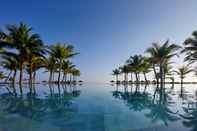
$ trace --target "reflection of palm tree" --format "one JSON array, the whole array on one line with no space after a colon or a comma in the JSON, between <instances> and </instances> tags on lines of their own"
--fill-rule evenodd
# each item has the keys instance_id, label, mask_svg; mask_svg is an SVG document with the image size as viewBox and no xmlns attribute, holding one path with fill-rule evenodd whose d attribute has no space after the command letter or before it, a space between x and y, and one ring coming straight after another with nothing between
<instances>
[{"instance_id":1,"label":"reflection of palm tree","mask_svg":"<svg viewBox=\"0 0 197 131\"><path fill-rule=\"evenodd\" d=\"M129 92L127 91L127 87L125 87L125 91L123 92L117 90L113 92L113 96L116 98L123 100L130 109L136 111L141 111L147 108L151 101L151 98L148 93L144 92L140 92L139 90L139 86L137 83L136 88L134 92Z\"/></svg>"},{"instance_id":2,"label":"reflection of palm tree","mask_svg":"<svg viewBox=\"0 0 197 131\"><path fill-rule=\"evenodd\" d=\"M71 117L69 116L72 114L77 111L75 106L73 105L72 100L80 95L80 91L78 90L74 90L71 92L63 92L61 95L52 93L52 95L50 95L45 98L37 98L36 96L28 95L25 97L17 97L12 95L8 93L0 95L0 103L1 107L0 108L0 112L4 112L8 114L17 114L24 117L32 119L38 121L45 121L47 117L47 120L51 120L56 124L58 124L58 120L66 120Z\"/></svg>"},{"instance_id":3,"label":"reflection of palm tree","mask_svg":"<svg viewBox=\"0 0 197 131\"><path fill-rule=\"evenodd\" d=\"M151 119L153 123L154 122L161 121L166 125L168 125L169 122L177 121L179 119L176 115L176 112L173 112L170 108L171 105L167 102L169 97L165 92L165 90L158 90L158 88L156 88L156 90L152 98L149 93L146 92L146 86L145 89L141 92L140 93L138 85L136 85L136 87L135 91L131 92L126 91L126 90L123 92L117 90L113 92L113 96L116 98L123 100L130 109L134 111L142 111L146 109L150 111L149 113L145 114L146 117ZM159 99L156 99L155 95L159 95Z\"/></svg>"},{"instance_id":4,"label":"reflection of palm tree","mask_svg":"<svg viewBox=\"0 0 197 131\"><path fill-rule=\"evenodd\" d=\"M120 98L121 93L122 92L118 90L119 86L120 85L116 84L116 90L114 91L112 91L112 96L114 96L114 98Z\"/></svg>"},{"instance_id":5,"label":"reflection of palm tree","mask_svg":"<svg viewBox=\"0 0 197 131\"><path fill-rule=\"evenodd\" d=\"M191 128L191 131L197 131L197 107L192 108L191 109L189 108L183 108L183 109L185 113L186 114L180 116L184 119L183 122L184 126L189 127L187 128Z\"/></svg>"},{"instance_id":6,"label":"reflection of palm tree","mask_svg":"<svg viewBox=\"0 0 197 131\"><path fill-rule=\"evenodd\" d=\"M179 97L183 99L181 100L187 100L188 98L188 96L186 92L185 94L185 90L182 84L181 83L181 88L180 92Z\"/></svg>"},{"instance_id":7,"label":"reflection of palm tree","mask_svg":"<svg viewBox=\"0 0 197 131\"><path fill-rule=\"evenodd\" d=\"M159 92L159 100L155 100L155 97L154 99L150 105L149 106L150 111L147 115L146 113L146 117L151 119L153 121L151 122L163 121L165 125L168 125L168 121L169 122L177 121L179 118L177 117L175 112L171 111L170 107L169 109L170 104L167 102L167 98L168 96L165 92L165 90L161 90L161 89L157 92Z\"/></svg>"},{"instance_id":8,"label":"reflection of palm tree","mask_svg":"<svg viewBox=\"0 0 197 131\"><path fill-rule=\"evenodd\" d=\"M135 111L141 111L147 108L151 101L151 98L148 93L134 92L136 93L132 93L127 101L127 106L128 104L129 108Z\"/></svg>"}]
</instances>

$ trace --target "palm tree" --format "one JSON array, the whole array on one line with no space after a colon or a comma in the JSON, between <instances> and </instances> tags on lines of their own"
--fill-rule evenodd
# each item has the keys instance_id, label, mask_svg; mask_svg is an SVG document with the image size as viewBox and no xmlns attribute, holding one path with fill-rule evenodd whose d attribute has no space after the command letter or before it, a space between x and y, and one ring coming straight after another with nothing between
<instances>
[{"instance_id":1,"label":"palm tree","mask_svg":"<svg viewBox=\"0 0 197 131\"><path fill-rule=\"evenodd\" d=\"M182 53L186 53L185 61L187 61L192 62L190 63L196 62L197 58L197 31L195 31L192 33L192 37L186 39L183 44L184 46L184 50L183 48Z\"/></svg>"},{"instance_id":2,"label":"palm tree","mask_svg":"<svg viewBox=\"0 0 197 131\"><path fill-rule=\"evenodd\" d=\"M119 80L118 77L120 74L121 73L119 69L114 69L112 75L116 76L116 82L117 84Z\"/></svg>"},{"instance_id":3,"label":"palm tree","mask_svg":"<svg viewBox=\"0 0 197 131\"><path fill-rule=\"evenodd\" d=\"M128 77L129 69L128 65L122 65L124 66L120 67L120 72L124 74L124 82L128 82Z\"/></svg>"},{"instance_id":4,"label":"palm tree","mask_svg":"<svg viewBox=\"0 0 197 131\"><path fill-rule=\"evenodd\" d=\"M65 81L66 83L67 79L67 75L70 73L74 73L71 71L74 69L75 65L74 65L69 61L67 60L66 62L64 59L62 66L63 75L62 82Z\"/></svg>"},{"instance_id":5,"label":"palm tree","mask_svg":"<svg viewBox=\"0 0 197 131\"><path fill-rule=\"evenodd\" d=\"M176 74L179 75L181 80L181 84L183 84L183 80L186 76L188 74L192 72L194 70L190 69L190 67L183 65L182 67L178 68L178 70L174 72L178 73Z\"/></svg>"},{"instance_id":6,"label":"palm tree","mask_svg":"<svg viewBox=\"0 0 197 131\"><path fill-rule=\"evenodd\" d=\"M127 63L129 67L131 67L135 74L136 78L136 82L139 83L139 74L142 70L143 61L144 61L143 57L140 55L133 55L135 56L130 56L130 58L125 62Z\"/></svg>"},{"instance_id":7,"label":"palm tree","mask_svg":"<svg viewBox=\"0 0 197 131\"><path fill-rule=\"evenodd\" d=\"M81 74L79 69L74 68L71 70L73 78L73 82L77 81L76 80L76 77L80 76Z\"/></svg>"},{"instance_id":8,"label":"palm tree","mask_svg":"<svg viewBox=\"0 0 197 131\"><path fill-rule=\"evenodd\" d=\"M45 60L44 56L33 56L30 61L30 62L27 63L27 68L26 69L29 75L29 82L30 84L35 83L36 83L36 79L35 81L36 77L36 72L41 68L45 67Z\"/></svg>"},{"instance_id":9,"label":"palm tree","mask_svg":"<svg viewBox=\"0 0 197 131\"><path fill-rule=\"evenodd\" d=\"M16 75L18 67L18 58L17 57L13 58L15 57L2 56L3 59L2 64L3 68L9 70L9 73L5 81L7 82L10 78L10 76L12 73L13 71L13 75L12 80L13 84L15 84Z\"/></svg>"},{"instance_id":10,"label":"palm tree","mask_svg":"<svg viewBox=\"0 0 197 131\"><path fill-rule=\"evenodd\" d=\"M10 56L19 56L19 69L20 73L19 84L22 85L23 73L24 66L29 59L29 53L32 52L30 49L36 51L37 53L38 46L39 48L42 44L42 42L38 34L36 34L32 33L32 28L26 25L26 24L21 23L18 25L8 25L7 28L6 26L7 32L2 32L0 33L5 35L4 39L0 41L0 43L1 47L5 47L7 48L14 49L17 51L15 52L7 51L7 55Z\"/></svg>"},{"instance_id":11,"label":"palm tree","mask_svg":"<svg viewBox=\"0 0 197 131\"><path fill-rule=\"evenodd\" d=\"M166 62L166 64L164 66L164 84L166 79L167 78L168 78L173 81L173 80L172 76L174 71L173 68L172 64L171 66L172 62ZM168 75L170 77L167 77ZM173 83L172 82L172 84L173 84Z\"/></svg>"},{"instance_id":12,"label":"palm tree","mask_svg":"<svg viewBox=\"0 0 197 131\"><path fill-rule=\"evenodd\" d=\"M54 57L52 56L49 57L44 59L44 67L47 71L48 73L49 71L49 81L47 82L51 83L52 82L52 78L54 71L56 68L56 61Z\"/></svg>"},{"instance_id":13,"label":"palm tree","mask_svg":"<svg viewBox=\"0 0 197 131\"><path fill-rule=\"evenodd\" d=\"M155 52L154 48L150 48L145 51L150 54L150 57L148 58L149 60L149 62L153 70L156 81L157 84L159 84L159 76L157 72L156 68L158 64L158 61L155 56L156 56L156 52Z\"/></svg>"},{"instance_id":14,"label":"palm tree","mask_svg":"<svg viewBox=\"0 0 197 131\"><path fill-rule=\"evenodd\" d=\"M73 50L73 46L69 45L62 45L60 43L50 46L50 53L49 51L50 56L54 57L55 58L57 63L58 63L59 67L58 76L58 83L60 83L60 78L61 74L62 66L63 61L74 56L75 55L79 54L77 52L76 54Z\"/></svg>"},{"instance_id":15,"label":"palm tree","mask_svg":"<svg viewBox=\"0 0 197 131\"><path fill-rule=\"evenodd\" d=\"M143 62L141 66L141 71L143 72L145 81L146 81L147 84L148 81L146 76L147 75L145 74L150 72L151 63L150 65L149 60L147 57L143 57Z\"/></svg>"},{"instance_id":16,"label":"palm tree","mask_svg":"<svg viewBox=\"0 0 197 131\"><path fill-rule=\"evenodd\" d=\"M29 47L28 56L27 65L29 72L29 84L32 85L33 81L33 72L35 73L35 71L34 71L36 67L35 66L39 64L37 63L42 64L40 63L44 57L43 55L45 54L45 49L43 44L42 41L35 41L35 43L32 42L32 46ZM35 74L34 75L35 78Z\"/></svg>"},{"instance_id":17,"label":"palm tree","mask_svg":"<svg viewBox=\"0 0 197 131\"><path fill-rule=\"evenodd\" d=\"M164 80L164 68L166 63L169 62L170 59L176 55L176 51L181 47L175 44L169 44L169 43L168 39L163 45L160 45L156 43L153 43L152 47L148 48L146 52L148 52L151 56L152 57L153 57L155 62L157 63L154 63L159 65L159 66L160 74L159 72L161 88L163 88Z\"/></svg>"}]
</instances>

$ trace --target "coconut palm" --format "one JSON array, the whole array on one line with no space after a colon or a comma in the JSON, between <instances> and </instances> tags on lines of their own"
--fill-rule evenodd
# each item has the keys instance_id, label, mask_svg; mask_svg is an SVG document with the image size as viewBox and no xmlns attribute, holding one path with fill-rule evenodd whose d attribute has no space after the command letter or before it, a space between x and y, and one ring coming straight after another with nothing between
<instances>
[{"instance_id":1,"label":"coconut palm","mask_svg":"<svg viewBox=\"0 0 197 131\"><path fill-rule=\"evenodd\" d=\"M29 82L30 84L35 83L36 83L36 79L35 81L36 77L36 72L41 68L45 67L45 60L44 56L35 56L35 55L31 58L30 62L27 63L27 68L26 69L29 75Z\"/></svg>"},{"instance_id":2,"label":"coconut palm","mask_svg":"<svg viewBox=\"0 0 197 131\"><path fill-rule=\"evenodd\" d=\"M9 70L9 73L5 81L7 82L10 78L10 77L13 72L12 81L14 85L15 83L16 75L19 65L18 64L18 60L19 58L18 57L14 57L2 56L3 60L2 63L2 67L5 69Z\"/></svg>"},{"instance_id":3,"label":"coconut palm","mask_svg":"<svg viewBox=\"0 0 197 131\"><path fill-rule=\"evenodd\" d=\"M186 39L183 44L184 46L184 50L183 48L182 53L186 53L185 61L187 61L192 62L190 63L196 62L197 58L197 31L195 31L192 33L192 37Z\"/></svg>"},{"instance_id":4,"label":"coconut palm","mask_svg":"<svg viewBox=\"0 0 197 131\"><path fill-rule=\"evenodd\" d=\"M44 67L46 70L46 72L49 72L49 78L48 82L51 83L52 81L52 77L57 66L56 65L56 61L54 57L52 56L49 57L44 59Z\"/></svg>"},{"instance_id":5,"label":"coconut palm","mask_svg":"<svg viewBox=\"0 0 197 131\"><path fill-rule=\"evenodd\" d=\"M71 71L73 78L73 82L77 81L76 80L76 77L79 77L81 74L79 69L73 68Z\"/></svg>"},{"instance_id":6,"label":"coconut palm","mask_svg":"<svg viewBox=\"0 0 197 131\"><path fill-rule=\"evenodd\" d=\"M111 72L113 72L112 75L116 76L116 82L117 84L119 80L118 77L120 74L121 73L119 69L115 69Z\"/></svg>"},{"instance_id":7,"label":"coconut palm","mask_svg":"<svg viewBox=\"0 0 197 131\"><path fill-rule=\"evenodd\" d=\"M22 84L23 74L23 70L25 65L29 58L29 53L33 51L30 51L30 49L31 49L37 52L38 46L39 48L42 44L42 42L38 34L36 34L32 33L32 28L26 25L26 24L21 23L18 25L9 25L6 27L7 31L6 32L2 32L0 33L5 35L4 39L0 41L1 48L2 47L8 48L16 50L15 52L7 51L7 55L10 56L19 56L19 69L20 73L19 82L20 86Z\"/></svg>"},{"instance_id":8,"label":"coconut palm","mask_svg":"<svg viewBox=\"0 0 197 131\"><path fill-rule=\"evenodd\" d=\"M143 57L143 61L141 67L141 71L143 72L144 78L147 84L148 81L146 75L146 74L150 72L151 63L150 65L149 60L147 57Z\"/></svg>"},{"instance_id":9,"label":"coconut palm","mask_svg":"<svg viewBox=\"0 0 197 131\"><path fill-rule=\"evenodd\" d=\"M124 82L128 82L128 77L129 69L128 65L123 65L123 66L119 68L121 73L125 74L124 75Z\"/></svg>"},{"instance_id":10,"label":"coconut palm","mask_svg":"<svg viewBox=\"0 0 197 131\"><path fill-rule=\"evenodd\" d=\"M177 74L177 76L178 74L181 80L181 84L183 84L183 80L186 76L188 74L192 72L193 70L189 68L191 67L187 66L184 65L180 67L180 69L179 67L177 71L175 71Z\"/></svg>"},{"instance_id":11,"label":"coconut palm","mask_svg":"<svg viewBox=\"0 0 197 131\"><path fill-rule=\"evenodd\" d=\"M129 67L131 67L134 73L135 73L136 81L138 84L139 82L139 74L142 70L143 61L144 61L143 57L140 55L133 55L135 56L130 56L130 58L125 62L127 63Z\"/></svg>"},{"instance_id":12,"label":"coconut palm","mask_svg":"<svg viewBox=\"0 0 197 131\"><path fill-rule=\"evenodd\" d=\"M49 53L51 57L54 57L59 66L58 69L59 67L58 72L58 83L60 83L60 78L62 69L62 65L63 61L74 56L75 55L79 54L77 53L76 53L72 50L74 49L73 46L69 45L62 45L59 43L56 44L49 47L51 48L48 49L50 49Z\"/></svg>"},{"instance_id":13,"label":"coconut palm","mask_svg":"<svg viewBox=\"0 0 197 131\"><path fill-rule=\"evenodd\" d=\"M31 86L33 82L33 73L34 75L34 79L35 77L35 71L37 67L35 66L40 66L43 64L39 63L43 60L45 52L45 49L43 44L42 41L35 41L34 45L35 43L36 47L35 45L34 47L32 43L32 46L29 47L28 56L27 64L29 76L29 82Z\"/></svg>"},{"instance_id":14,"label":"coconut palm","mask_svg":"<svg viewBox=\"0 0 197 131\"><path fill-rule=\"evenodd\" d=\"M156 56L157 56L157 51L156 53L155 48L148 48L146 51L147 54L148 52L149 56L150 54L149 61L152 66L155 77L157 84L159 84L159 76L157 71L157 67L159 62Z\"/></svg>"},{"instance_id":15,"label":"coconut palm","mask_svg":"<svg viewBox=\"0 0 197 131\"><path fill-rule=\"evenodd\" d=\"M159 65L160 79L161 88L163 88L164 80L164 67L166 63L170 61L170 59L176 55L177 55L176 51L181 47L175 44L170 44L168 40L164 43L165 44L160 45L157 43L153 43L152 47L148 48L146 52L147 52L152 56L150 57L154 57L154 61L157 63L154 63Z\"/></svg>"},{"instance_id":16,"label":"coconut palm","mask_svg":"<svg viewBox=\"0 0 197 131\"><path fill-rule=\"evenodd\" d=\"M63 75L62 82L65 81L66 83L67 79L67 75L70 73L74 73L71 71L74 69L75 65L74 66L72 62L71 64L71 62L67 60L66 62L64 59L62 66Z\"/></svg>"}]
</instances>

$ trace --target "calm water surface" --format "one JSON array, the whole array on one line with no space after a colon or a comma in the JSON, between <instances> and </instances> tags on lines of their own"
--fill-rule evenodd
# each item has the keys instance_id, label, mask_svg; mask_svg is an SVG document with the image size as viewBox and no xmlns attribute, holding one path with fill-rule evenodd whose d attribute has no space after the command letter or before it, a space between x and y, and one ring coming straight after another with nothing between
<instances>
[{"instance_id":1,"label":"calm water surface","mask_svg":"<svg viewBox=\"0 0 197 131\"><path fill-rule=\"evenodd\" d=\"M35 85L36 91L36 95L30 95L28 92L28 87L24 87L23 95L21 96L17 89L16 93L13 93L13 88L5 85L0 85L0 131L45 131L43 130L52 131L158 131L197 131L197 85L183 85L182 89L180 84L173 86L167 84L165 90L158 90L155 85L147 85L149 86L142 85L138 86L134 85L125 86L121 85L119 86L107 84L96 84L70 85L50 85L42 85Z\"/></svg>"}]
</instances>

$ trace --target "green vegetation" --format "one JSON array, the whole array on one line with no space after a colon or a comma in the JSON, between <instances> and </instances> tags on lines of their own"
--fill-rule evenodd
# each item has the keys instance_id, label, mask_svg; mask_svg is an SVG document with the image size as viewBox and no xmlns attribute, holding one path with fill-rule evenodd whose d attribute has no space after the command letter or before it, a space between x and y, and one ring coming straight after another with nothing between
<instances>
[{"instance_id":1,"label":"green vegetation","mask_svg":"<svg viewBox=\"0 0 197 131\"><path fill-rule=\"evenodd\" d=\"M191 65L197 61L197 31L192 32L192 37L187 38L183 43L183 47L180 46L176 44L170 43L169 39L164 43L163 44L157 43L153 43L152 46L145 50L146 55L136 55L130 56L128 60L126 60L125 64L118 69L120 70L116 70L112 71L114 76L116 72L121 72L118 75L124 74L124 79L123 83L125 84L129 83L142 84L146 84L153 83L159 85L160 83L160 87L163 88L165 83L166 83L166 79L170 79L172 82L170 83L174 83L174 77L172 76L174 73L180 76L181 82L179 83L183 84L183 80L187 74L192 73L190 72L195 72L195 76L196 74L196 68L192 66L193 67L187 66L183 66L177 70L172 66L173 64L172 57L173 59L176 55L178 58L180 54L185 56L184 62L188 62L189 65ZM154 80L152 80L152 82L148 79L146 74L150 72L155 75L154 76ZM140 80L140 75L143 74L144 78L144 80ZM128 79L128 74L131 74L130 82ZM133 79L133 74L135 74L135 82ZM118 81L117 78L116 81Z\"/></svg>"},{"instance_id":2,"label":"green vegetation","mask_svg":"<svg viewBox=\"0 0 197 131\"><path fill-rule=\"evenodd\" d=\"M68 44L60 43L54 44L50 46L45 45L40 36L33 32L32 28L25 24L21 23L18 25L10 25L6 26L6 30L0 32L0 50L1 64L2 68L10 73L1 72L0 78L5 80L5 83L10 83L11 81L14 86L17 77L20 79L16 82L20 85L21 94L22 92L22 85L26 79L24 79L24 71L26 71L29 77L28 82L30 85L30 92L32 92L32 84L36 82L36 72L40 69L45 69L49 74L49 83L56 83L60 84L62 82L67 82L72 83L70 82L76 81L76 77L80 75L80 71L71 63L71 58L80 53L76 53L73 46ZM58 78L56 81L54 78L54 73L58 73ZM70 78L74 77L68 81L67 79L67 75L70 75ZM16 76L19 70L19 77ZM60 80L63 76L62 81Z\"/></svg>"},{"instance_id":3,"label":"green vegetation","mask_svg":"<svg viewBox=\"0 0 197 131\"><path fill-rule=\"evenodd\" d=\"M191 69L187 66L183 66L179 68L178 69L178 70L174 72L178 73L176 74L179 75L181 80L181 84L183 84L183 80L186 76L188 74L194 70Z\"/></svg>"}]
</instances>

